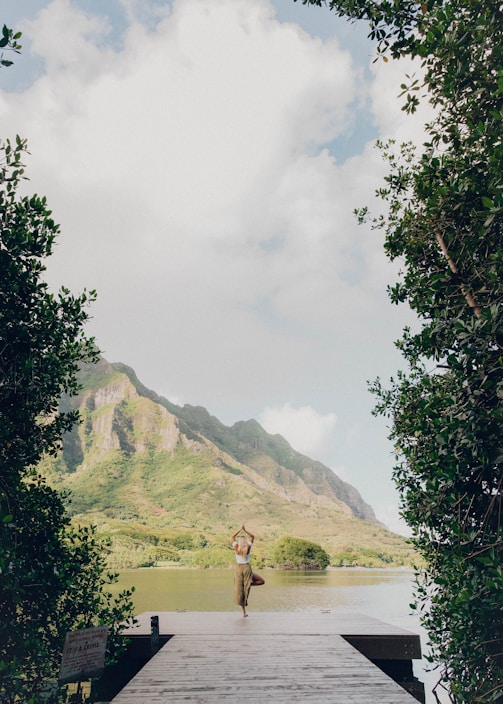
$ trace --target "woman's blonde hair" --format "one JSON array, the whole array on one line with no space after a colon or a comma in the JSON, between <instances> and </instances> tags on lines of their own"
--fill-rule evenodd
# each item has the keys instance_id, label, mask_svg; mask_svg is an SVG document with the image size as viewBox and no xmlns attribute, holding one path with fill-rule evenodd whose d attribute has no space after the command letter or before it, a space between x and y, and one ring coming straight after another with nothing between
<instances>
[{"instance_id":1,"label":"woman's blonde hair","mask_svg":"<svg viewBox=\"0 0 503 704\"><path fill-rule=\"evenodd\" d=\"M242 535L240 535L237 540L238 544L237 553L244 557L248 554L249 546L248 540L247 540L246 536Z\"/></svg>"}]
</instances>

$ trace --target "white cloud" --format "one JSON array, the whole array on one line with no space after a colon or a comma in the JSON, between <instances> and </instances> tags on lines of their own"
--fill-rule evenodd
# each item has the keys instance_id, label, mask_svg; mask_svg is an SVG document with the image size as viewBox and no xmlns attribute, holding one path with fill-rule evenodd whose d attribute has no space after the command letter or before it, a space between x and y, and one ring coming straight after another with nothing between
<instances>
[{"instance_id":1,"label":"white cloud","mask_svg":"<svg viewBox=\"0 0 503 704\"><path fill-rule=\"evenodd\" d=\"M98 49L97 45L105 40L111 29L107 21L102 17L90 16L79 10L68 0L53 0L49 6L41 10L36 21L28 22L23 30L31 39L31 51L44 58L47 74L67 73L81 81L91 77L97 72L104 53ZM64 98L63 94L58 94L59 101Z\"/></svg>"},{"instance_id":2,"label":"white cloud","mask_svg":"<svg viewBox=\"0 0 503 704\"><path fill-rule=\"evenodd\" d=\"M250 3L245 0L180 0L152 33L136 23L130 25L120 53L99 46L104 25L89 18L65 0L54 0L31 26L37 49L47 57L47 74L22 95L10 99L2 117L18 131L28 135L33 159L30 171L33 185L47 194L64 232L51 266L52 280L99 289L93 329L102 345L115 356L148 357L159 365L172 364L180 378L179 394L197 397L198 388L214 384L218 367L222 384L242 379L243 359L251 355L267 380L290 368L293 373L304 358L303 331L286 330L291 326L324 325L335 302L349 289L341 277L352 265L350 218L330 189L342 187L334 162L327 154L315 155L314 146L341 131L356 87L349 55L332 42L323 44L293 26L277 23L267 2ZM68 32L72 41L59 48L51 38L53 25ZM261 316L264 309L274 318L272 323ZM341 223L334 233L334 219Z\"/></svg>"},{"instance_id":3,"label":"white cloud","mask_svg":"<svg viewBox=\"0 0 503 704\"><path fill-rule=\"evenodd\" d=\"M336 413L321 414L310 406L294 407L288 403L280 407L274 408L266 408L259 417L260 424L271 434L280 434L298 451L318 461L322 461L333 454L333 430L337 420Z\"/></svg>"}]
</instances>

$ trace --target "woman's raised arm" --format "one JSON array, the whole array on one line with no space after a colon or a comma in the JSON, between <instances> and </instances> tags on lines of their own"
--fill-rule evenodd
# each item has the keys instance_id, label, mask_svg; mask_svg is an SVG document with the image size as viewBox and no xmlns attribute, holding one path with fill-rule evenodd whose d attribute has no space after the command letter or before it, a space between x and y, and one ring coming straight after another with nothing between
<instances>
[{"instance_id":1,"label":"woman's raised arm","mask_svg":"<svg viewBox=\"0 0 503 704\"><path fill-rule=\"evenodd\" d=\"M251 543L255 542L254 541L255 536L248 530L245 527L243 523L242 529L247 535L250 539Z\"/></svg>"}]
</instances>

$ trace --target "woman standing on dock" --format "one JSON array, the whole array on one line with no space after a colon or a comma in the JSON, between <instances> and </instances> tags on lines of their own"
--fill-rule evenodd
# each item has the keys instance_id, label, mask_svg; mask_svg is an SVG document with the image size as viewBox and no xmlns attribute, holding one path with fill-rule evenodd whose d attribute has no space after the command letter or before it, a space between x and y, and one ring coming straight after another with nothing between
<instances>
[{"instance_id":1,"label":"woman standing on dock","mask_svg":"<svg viewBox=\"0 0 503 704\"><path fill-rule=\"evenodd\" d=\"M236 558L236 568L234 582L234 603L241 606L243 612L243 616L247 617L246 607L248 603L248 597L251 586L259 586L265 583L263 578L259 575L253 572L250 565L250 553L254 540L254 535L246 529L244 525L232 535L232 544ZM242 531L245 535L239 535ZM239 538L236 540L238 534Z\"/></svg>"}]
</instances>

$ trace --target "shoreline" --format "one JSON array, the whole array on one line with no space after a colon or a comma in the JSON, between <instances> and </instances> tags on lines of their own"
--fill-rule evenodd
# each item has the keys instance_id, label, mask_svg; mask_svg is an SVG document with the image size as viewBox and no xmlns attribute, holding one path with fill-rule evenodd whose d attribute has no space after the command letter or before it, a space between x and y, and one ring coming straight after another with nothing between
<instances>
[{"instance_id":1,"label":"shoreline","mask_svg":"<svg viewBox=\"0 0 503 704\"><path fill-rule=\"evenodd\" d=\"M409 572L413 574L417 572L416 568L403 566L389 567L342 566L338 567L329 566L322 570L285 569L270 567L263 567L259 570L277 573L282 573L315 574L331 572L341 572L356 571L361 572L365 571L380 572L400 572L405 573ZM234 564L230 564L228 567L216 566L205 567L181 565L160 564L151 566L139 567L114 568L116 572L124 573L128 572L153 571L178 571L182 570L193 571L213 571L217 570L226 571L234 571Z\"/></svg>"}]
</instances>

